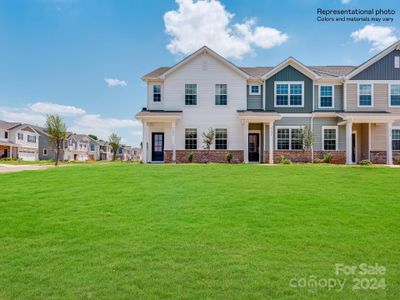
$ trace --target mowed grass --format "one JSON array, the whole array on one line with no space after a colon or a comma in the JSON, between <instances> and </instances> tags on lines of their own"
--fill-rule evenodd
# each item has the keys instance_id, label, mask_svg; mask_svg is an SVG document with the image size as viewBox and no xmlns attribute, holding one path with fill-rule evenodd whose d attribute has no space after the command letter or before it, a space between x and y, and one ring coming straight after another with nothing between
<instances>
[{"instance_id":1,"label":"mowed grass","mask_svg":"<svg viewBox=\"0 0 400 300\"><path fill-rule=\"evenodd\" d=\"M107 165L89 165L0 175L0 299L156 299L160 298L203 299L394 299L400 294L400 169L389 168L297 165L289 166L233 165L150 165L111 164ZM362 263L384 265L387 271L384 276L348 276L335 274L335 263L358 265ZM314 289L289 286L290 279L310 278L311 275L318 279L347 279L344 289L340 292L321 287ZM386 288L375 290L352 290L354 277L385 278Z\"/></svg>"}]
</instances>

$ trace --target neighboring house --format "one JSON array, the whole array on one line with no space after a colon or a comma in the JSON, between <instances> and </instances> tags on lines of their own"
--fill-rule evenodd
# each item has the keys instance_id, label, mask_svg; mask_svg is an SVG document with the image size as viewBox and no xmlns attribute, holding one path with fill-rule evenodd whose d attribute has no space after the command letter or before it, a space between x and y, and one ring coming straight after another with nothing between
<instances>
[{"instance_id":1,"label":"neighboring house","mask_svg":"<svg viewBox=\"0 0 400 300\"><path fill-rule=\"evenodd\" d=\"M88 160L100 160L100 145L101 145L100 141L96 140L89 136L87 136L89 140L88 151Z\"/></svg>"},{"instance_id":2,"label":"neighboring house","mask_svg":"<svg viewBox=\"0 0 400 300\"><path fill-rule=\"evenodd\" d=\"M131 153L132 147L130 146L125 145L121 145L117 151L116 156L116 160L128 161L132 159Z\"/></svg>"},{"instance_id":3,"label":"neighboring house","mask_svg":"<svg viewBox=\"0 0 400 300\"><path fill-rule=\"evenodd\" d=\"M39 149L38 147L39 133L31 125L19 123L0 121L0 158L7 158L20 159L28 161L33 161L38 160L38 153Z\"/></svg>"},{"instance_id":4,"label":"neighboring house","mask_svg":"<svg viewBox=\"0 0 400 300\"><path fill-rule=\"evenodd\" d=\"M171 68L159 68L143 77L148 87L147 106L135 116L143 123L143 148L142 159L144 163L163 161L168 162L186 162L189 153L193 153L193 161L226 161L226 153L231 153L235 162L256 162L277 163L283 155L294 161L308 161L312 156L319 158L328 153L333 156L333 162L352 164L368 159L375 163L392 163L400 159L400 41L358 66L306 66L292 57L273 67L237 67L207 47L203 47ZM313 131L315 140L311 151L304 151L300 136L301 129L308 125ZM211 127L215 130L215 140L210 151L202 150L202 133Z\"/></svg>"},{"instance_id":5,"label":"neighboring house","mask_svg":"<svg viewBox=\"0 0 400 300\"><path fill-rule=\"evenodd\" d=\"M141 148L137 147L132 147L131 152L131 154L132 160L137 161L139 161L141 156Z\"/></svg>"},{"instance_id":6,"label":"neighboring house","mask_svg":"<svg viewBox=\"0 0 400 300\"><path fill-rule=\"evenodd\" d=\"M108 142L101 140L99 142L99 152L100 150L99 160L112 160L112 153L111 148Z\"/></svg>"}]
</instances>

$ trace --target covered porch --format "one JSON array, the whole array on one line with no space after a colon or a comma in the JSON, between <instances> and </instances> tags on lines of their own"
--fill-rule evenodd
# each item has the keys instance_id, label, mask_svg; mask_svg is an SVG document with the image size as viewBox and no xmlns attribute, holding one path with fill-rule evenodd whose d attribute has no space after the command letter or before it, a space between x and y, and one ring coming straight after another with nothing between
<instances>
[{"instance_id":1,"label":"covered porch","mask_svg":"<svg viewBox=\"0 0 400 300\"><path fill-rule=\"evenodd\" d=\"M142 122L142 137L143 135L142 144L142 148L141 159L143 163L158 163L166 161L171 162L176 162L176 123L182 118L182 111L156 111L144 110L137 114L136 118Z\"/></svg>"},{"instance_id":2,"label":"covered porch","mask_svg":"<svg viewBox=\"0 0 400 300\"><path fill-rule=\"evenodd\" d=\"M0 146L0 159L8 158L12 159L11 158L15 159L17 158L18 148L15 144L9 143L1 143Z\"/></svg>"},{"instance_id":3,"label":"covered porch","mask_svg":"<svg viewBox=\"0 0 400 300\"><path fill-rule=\"evenodd\" d=\"M357 164L364 160L368 160L375 164L384 164L393 165L392 131L393 123L400 120L400 115L385 113L387 112L382 112L378 113L345 113L337 115L344 120L338 124L346 126L346 164Z\"/></svg>"},{"instance_id":4,"label":"covered porch","mask_svg":"<svg viewBox=\"0 0 400 300\"><path fill-rule=\"evenodd\" d=\"M241 121L243 130L243 145L244 163L266 163L273 164L274 158L274 122L281 119L283 117L276 112L254 111L238 111L239 117Z\"/></svg>"}]
</instances>

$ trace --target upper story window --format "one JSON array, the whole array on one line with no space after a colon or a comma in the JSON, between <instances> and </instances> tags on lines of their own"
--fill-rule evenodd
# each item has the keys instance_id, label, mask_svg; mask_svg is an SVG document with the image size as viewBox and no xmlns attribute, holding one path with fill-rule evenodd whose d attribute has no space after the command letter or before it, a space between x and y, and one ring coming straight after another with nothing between
<instances>
[{"instance_id":1,"label":"upper story window","mask_svg":"<svg viewBox=\"0 0 400 300\"><path fill-rule=\"evenodd\" d=\"M36 136L31 135L27 135L27 141L31 143L36 143Z\"/></svg>"},{"instance_id":2,"label":"upper story window","mask_svg":"<svg viewBox=\"0 0 400 300\"><path fill-rule=\"evenodd\" d=\"M7 139L8 137L8 132L6 130L4 133L4 138Z\"/></svg>"},{"instance_id":3,"label":"upper story window","mask_svg":"<svg viewBox=\"0 0 400 300\"><path fill-rule=\"evenodd\" d=\"M227 105L227 84L216 84L215 87L216 91L215 100L215 104L218 105Z\"/></svg>"},{"instance_id":4,"label":"upper story window","mask_svg":"<svg viewBox=\"0 0 400 300\"><path fill-rule=\"evenodd\" d=\"M400 150L400 128L395 128L397 129L392 129L392 150Z\"/></svg>"},{"instance_id":5,"label":"upper story window","mask_svg":"<svg viewBox=\"0 0 400 300\"><path fill-rule=\"evenodd\" d=\"M123 148L120 147L118 150L118 153L121 154L123 153Z\"/></svg>"},{"instance_id":6,"label":"upper story window","mask_svg":"<svg viewBox=\"0 0 400 300\"><path fill-rule=\"evenodd\" d=\"M302 128L298 127L292 128L294 127L281 127L283 128L277 127L276 140L276 146L277 150L302 150L303 148L302 137L301 139Z\"/></svg>"},{"instance_id":7,"label":"upper story window","mask_svg":"<svg viewBox=\"0 0 400 300\"><path fill-rule=\"evenodd\" d=\"M275 106L296 107L303 107L303 82L275 82Z\"/></svg>"},{"instance_id":8,"label":"upper story window","mask_svg":"<svg viewBox=\"0 0 400 300\"><path fill-rule=\"evenodd\" d=\"M185 131L185 149L193 149L191 150L197 149L197 129L193 128L186 128Z\"/></svg>"},{"instance_id":9,"label":"upper story window","mask_svg":"<svg viewBox=\"0 0 400 300\"><path fill-rule=\"evenodd\" d=\"M227 129L215 129L215 149L227 149Z\"/></svg>"},{"instance_id":10,"label":"upper story window","mask_svg":"<svg viewBox=\"0 0 400 300\"><path fill-rule=\"evenodd\" d=\"M259 85L250 85L249 90L249 95L261 95L261 86Z\"/></svg>"},{"instance_id":11,"label":"upper story window","mask_svg":"<svg viewBox=\"0 0 400 300\"><path fill-rule=\"evenodd\" d=\"M95 146L92 142L90 145L90 151L95 151Z\"/></svg>"},{"instance_id":12,"label":"upper story window","mask_svg":"<svg viewBox=\"0 0 400 300\"><path fill-rule=\"evenodd\" d=\"M324 126L322 127L322 131L323 137L322 135L323 145L323 150L337 150L337 139L338 133L337 135L338 129L338 127L336 126Z\"/></svg>"},{"instance_id":13,"label":"upper story window","mask_svg":"<svg viewBox=\"0 0 400 300\"><path fill-rule=\"evenodd\" d=\"M400 106L400 84L394 84L390 86L390 106Z\"/></svg>"},{"instance_id":14,"label":"upper story window","mask_svg":"<svg viewBox=\"0 0 400 300\"><path fill-rule=\"evenodd\" d=\"M320 100L319 104L320 108L333 108L334 106L334 87L331 85L323 86L322 84L320 87Z\"/></svg>"},{"instance_id":15,"label":"upper story window","mask_svg":"<svg viewBox=\"0 0 400 300\"><path fill-rule=\"evenodd\" d=\"M372 84L359 84L358 89L358 106L363 107L361 106L369 107L373 106L372 103Z\"/></svg>"},{"instance_id":16,"label":"upper story window","mask_svg":"<svg viewBox=\"0 0 400 300\"><path fill-rule=\"evenodd\" d=\"M394 59L394 68L400 68L400 56L395 56Z\"/></svg>"},{"instance_id":17,"label":"upper story window","mask_svg":"<svg viewBox=\"0 0 400 300\"><path fill-rule=\"evenodd\" d=\"M18 141L19 140L23 140L24 138L24 134L22 133L18 133L17 136Z\"/></svg>"},{"instance_id":18,"label":"upper story window","mask_svg":"<svg viewBox=\"0 0 400 300\"><path fill-rule=\"evenodd\" d=\"M197 84L185 84L185 105L197 105Z\"/></svg>"},{"instance_id":19,"label":"upper story window","mask_svg":"<svg viewBox=\"0 0 400 300\"><path fill-rule=\"evenodd\" d=\"M153 102L160 102L161 100L161 85L153 85Z\"/></svg>"}]
</instances>

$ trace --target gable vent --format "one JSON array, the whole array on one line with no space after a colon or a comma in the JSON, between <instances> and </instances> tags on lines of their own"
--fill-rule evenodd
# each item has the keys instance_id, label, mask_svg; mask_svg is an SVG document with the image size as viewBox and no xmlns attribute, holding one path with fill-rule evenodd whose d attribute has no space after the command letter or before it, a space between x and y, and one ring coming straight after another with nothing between
<instances>
[{"instance_id":1,"label":"gable vent","mask_svg":"<svg viewBox=\"0 0 400 300\"><path fill-rule=\"evenodd\" d=\"M202 63L202 69L203 71L207 71L208 69L208 63L205 59Z\"/></svg>"}]
</instances>

